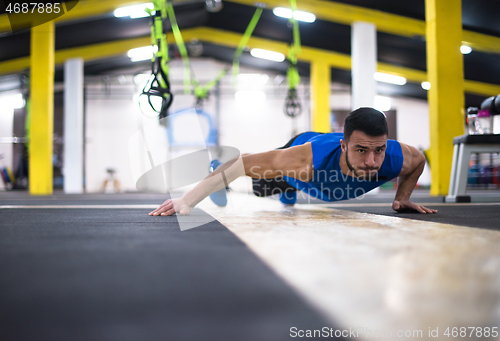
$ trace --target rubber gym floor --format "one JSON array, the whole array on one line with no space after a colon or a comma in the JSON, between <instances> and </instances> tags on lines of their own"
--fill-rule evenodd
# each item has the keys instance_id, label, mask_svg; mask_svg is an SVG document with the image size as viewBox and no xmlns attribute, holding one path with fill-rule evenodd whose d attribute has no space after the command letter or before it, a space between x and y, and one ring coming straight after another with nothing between
<instances>
[{"instance_id":1,"label":"rubber gym floor","mask_svg":"<svg viewBox=\"0 0 500 341\"><path fill-rule=\"evenodd\" d=\"M427 191L414 191L413 200L439 210L438 214L395 213L390 207L394 192L382 190L379 195L333 204L315 202L286 207L273 198L258 198L239 193L230 193L231 208L218 208L206 199L184 222L196 225L205 220L209 223L182 231L177 217L153 217L146 214L166 199L164 194L108 194L66 195L57 193L50 197L30 197L27 193L0 192L0 340L266 340L304 339L307 332L322 331L320 339L342 335L357 339L419 339L450 340L445 334L447 328L473 327L492 328L500 324L500 196L497 191L477 192L484 202L473 201L469 204L444 204L441 198L430 198ZM429 337L429 332L438 330L438 337Z\"/></svg>"}]
</instances>

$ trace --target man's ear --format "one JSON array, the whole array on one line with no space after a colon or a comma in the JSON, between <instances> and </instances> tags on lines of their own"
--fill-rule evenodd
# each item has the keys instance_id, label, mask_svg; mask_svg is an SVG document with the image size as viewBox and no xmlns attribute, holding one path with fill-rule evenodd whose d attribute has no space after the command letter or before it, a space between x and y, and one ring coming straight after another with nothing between
<instances>
[{"instance_id":1,"label":"man's ear","mask_svg":"<svg viewBox=\"0 0 500 341\"><path fill-rule=\"evenodd\" d=\"M341 146L341 150L344 152L346 152L347 147L347 143L342 139L340 140Z\"/></svg>"}]
</instances>

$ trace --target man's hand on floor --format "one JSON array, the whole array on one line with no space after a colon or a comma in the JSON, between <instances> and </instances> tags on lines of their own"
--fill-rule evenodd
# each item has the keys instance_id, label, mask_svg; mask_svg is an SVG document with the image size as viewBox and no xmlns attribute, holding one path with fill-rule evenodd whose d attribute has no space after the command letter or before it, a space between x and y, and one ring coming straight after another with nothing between
<instances>
[{"instance_id":1,"label":"man's hand on floor","mask_svg":"<svg viewBox=\"0 0 500 341\"><path fill-rule=\"evenodd\" d=\"M419 205L409 201L397 200L395 200L392 205L393 210L403 213L406 212L413 212L424 213L424 214L428 213L432 214L433 213L437 213L438 211L436 210L427 208L421 205Z\"/></svg>"},{"instance_id":2,"label":"man's hand on floor","mask_svg":"<svg viewBox=\"0 0 500 341\"><path fill-rule=\"evenodd\" d=\"M182 215L187 215L192 211L192 207L185 202L182 198L178 198L174 199L169 199L167 200L155 210L149 213L149 215L154 216L159 216L157 215L165 216L169 216L175 213Z\"/></svg>"}]
</instances>

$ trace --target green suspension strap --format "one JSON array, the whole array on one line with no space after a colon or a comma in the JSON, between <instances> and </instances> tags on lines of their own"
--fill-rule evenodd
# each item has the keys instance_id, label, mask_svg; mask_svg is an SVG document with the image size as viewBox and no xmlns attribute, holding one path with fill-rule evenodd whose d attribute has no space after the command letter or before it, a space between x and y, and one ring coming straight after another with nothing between
<instances>
[{"instance_id":1,"label":"green suspension strap","mask_svg":"<svg viewBox=\"0 0 500 341\"><path fill-rule=\"evenodd\" d=\"M175 13L173 9L173 5L171 3L167 3L167 11L171 24L173 34L183 61L184 69L184 90L185 94L190 94L191 92L190 88L191 80L190 64L186 47L183 40L181 33L176 20Z\"/></svg>"},{"instance_id":2,"label":"green suspension strap","mask_svg":"<svg viewBox=\"0 0 500 341\"><path fill-rule=\"evenodd\" d=\"M233 63L232 70L233 80L235 81L239 72L239 62L241 55L253 32L260 18L261 14L263 10L261 7L258 7L255 12L242 38L239 43L233 58ZM203 101L208 98L208 91L212 88L226 75L230 68L231 67L226 67L215 79L209 82L204 86L200 86L197 80L193 78L193 83L195 87L195 95L197 99L197 107L201 108Z\"/></svg>"},{"instance_id":3,"label":"green suspension strap","mask_svg":"<svg viewBox=\"0 0 500 341\"><path fill-rule=\"evenodd\" d=\"M235 83L239 72L239 62L241 55L251 36L260 18L263 9L262 7L258 7L255 12L238 46L233 59L233 83Z\"/></svg>"},{"instance_id":4,"label":"green suspension strap","mask_svg":"<svg viewBox=\"0 0 500 341\"><path fill-rule=\"evenodd\" d=\"M180 53L183 61L184 69L184 79L185 93L190 94L190 84L192 83L194 87L194 94L196 98L196 109L201 110L203 103L208 97L209 90L219 83L222 78L227 74L230 68L228 66L221 71L215 79L202 86L200 84L196 78L192 76L188 54L179 28L177 24L172 4L167 4L167 10L172 26L172 30ZM245 31L236 51L233 60L233 76L235 79L239 69L239 59L259 20L263 9L259 7L255 12L250 23Z\"/></svg>"},{"instance_id":5,"label":"green suspension strap","mask_svg":"<svg viewBox=\"0 0 500 341\"><path fill-rule=\"evenodd\" d=\"M166 34L163 33L163 22L167 17L167 6L165 0L152 0L154 5L154 15L152 10L146 9L151 17L151 41L153 48L156 47L157 51L153 54L152 63L152 73L140 96L147 96L149 104L153 110L159 114L160 118L168 116L168 110L171 105L173 100L173 96L168 76L169 71L168 66L169 57L168 46L166 39Z\"/></svg>"},{"instance_id":6,"label":"green suspension strap","mask_svg":"<svg viewBox=\"0 0 500 341\"><path fill-rule=\"evenodd\" d=\"M293 19L293 13L297 10L296 0L291 0L292 17L290 20L293 30L293 44L289 47L288 58L289 66L287 71L288 89L288 93L285 102L284 108L285 114L293 118L301 114L302 110L302 107L297 94L297 87L300 82L300 77L297 68L297 56L301 51L300 34L297 20Z\"/></svg>"},{"instance_id":7,"label":"green suspension strap","mask_svg":"<svg viewBox=\"0 0 500 341\"><path fill-rule=\"evenodd\" d=\"M211 89L219 83L222 78L226 75L229 70L229 67L226 67L225 69L221 71L217 77L203 86L200 86L199 82L195 79L193 77L194 92L196 99L196 109L198 110L202 110L203 105L203 101L207 99L208 97L209 90Z\"/></svg>"},{"instance_id":8,"label":"green suspension strap","mask_svg":"<svg viewBox=\"0 0 500 341\"><path fill-rule=\"evenodd\" d=\"M204 86L201 86L194 76L192 76L190 63L186 47L176 20L175 13L172 4L167 4L167 10L171 23L173 34L180 53L181 55L184 67L184 91L186 95L191 93L190 87L192 82L194 88L194 92L196 99L196 109L201 110L203 102L208 96L208 91L218 83L223 76L228 72L228 67L219 73L215 80L211 81Z\"/></svg>"}]
</instances>

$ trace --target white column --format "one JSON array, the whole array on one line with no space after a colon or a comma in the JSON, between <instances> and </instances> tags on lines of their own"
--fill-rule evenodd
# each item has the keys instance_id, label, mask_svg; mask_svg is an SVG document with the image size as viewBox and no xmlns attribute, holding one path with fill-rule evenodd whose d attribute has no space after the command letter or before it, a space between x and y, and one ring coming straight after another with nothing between
<instances>
[{"instance_id":1,"label":"white column","mask_svg":"<svg viewBox=\"0 0 500 341\"><path fill-rule=\"evenodd\" d=\"M83 99L83 59L79 58L66 60L64 68L64 169L64 193L83 193Z\"/></svg>"},{"instance_id":2,"label":"white column","mask_svg":"<svg viewBox=\"0 0 500 341\"><path fill-rule=\"evenodd\" d=\"M352 59L352 64L351 68L352 72L352 110L362 107L374 107L376 91L376 83L374 76L377 69L377 51L376 28L374 24L363 22L354 22L352 25L351 39ZM371 195L379 193L380 189L376 188L366 194Z\"/></svg>"},{"instance_id":3,"label":"white column","mask_svg":"<svg viewBox=\"0 0 500 341\"><path fill-rule=\"evenodd\" d=\"M373 107L376 93L376 83L374 76L377 69L377 52L376 27L374 24L363 22L354 22L352 25L351 42L352 56L352 110L362 107Z\"/></svg>"}]
</instances>

